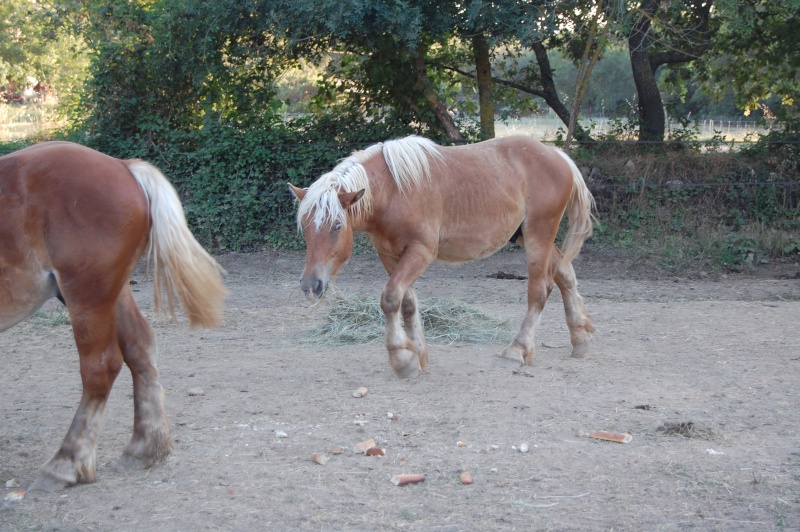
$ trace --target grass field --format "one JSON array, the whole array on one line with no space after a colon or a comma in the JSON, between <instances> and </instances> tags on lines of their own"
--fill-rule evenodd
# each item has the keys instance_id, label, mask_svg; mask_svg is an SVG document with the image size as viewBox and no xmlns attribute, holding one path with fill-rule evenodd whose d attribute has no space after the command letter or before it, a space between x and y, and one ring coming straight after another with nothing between
<instances>
[{"instance_id":1,"label":"grass field","mask_svg":"<svg viewBox=\"0 0 800 532\"><path fill-rule=\"evenodd\" d=\"M0 103L0 142L19 140L43 133L54 126L56 122L54 108L55 103L47 102L24 105ZM755 120L746 120L740 117L717 117L698 120L696 132L698 140L706 140L721 136L728 141L739 141L754 137L758 134L765 133L766 129ZM560 130L566 130L561 121L554 115L549 114L544 116L533 116L504 121L498 120L495 125L496 136L501 137L516 134L524 134L531 135L541 140L555 140ZM619 125L614 119L605 117L595 117L582 120L583 127L592 128L593 137L610 134ZM671 129L677 129L680 125L673 123L667 126Z\"/></svg>"},{"instance_id":2,"label":"grass field","mask_svg":"<svg viewBox=\"0 0 800 532\"><path fill-rule=\"evenodd\" d=\"M755 120L747 120L735 117L708 118L698 121L695 132L698 140L709 140L715 137L722 137L728 141L740 141L755 137L759 134L765 133L767 130ZM502 122L498 120L495 126L496 136L500 137L518 134L524 134L531 135L541 140L556 140L559 130L566 131L563 122L555 116L546 115L520 118ZM615 119L604 117L595 117L582 120L583 127L592 128L592 136L597 137L611 133L618 126ZM680 125L672 121L668 126L668 130L679 130Z\"/></svg>"},{"instance_id":3,"label":"grass field","mask_svg":"<svg viewBox=\"0 0 800 532\"><path fill-rule=\"evenodd\" d=\"M54 109L55 103L47 102L43 103L23 104L12 104L0 103L0 142L8 142L24 139L41 134L54 127L56 122Z\"/></svg>"}]
</instances>

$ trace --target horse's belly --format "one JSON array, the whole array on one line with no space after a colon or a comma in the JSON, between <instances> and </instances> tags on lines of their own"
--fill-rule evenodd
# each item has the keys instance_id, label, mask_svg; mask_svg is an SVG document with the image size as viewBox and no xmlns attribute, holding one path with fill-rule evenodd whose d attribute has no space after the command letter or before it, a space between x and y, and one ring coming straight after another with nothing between
<instances>
[{"instance_id":1,"label":"horse's belly","mask_svg":"<svg viewBox=\"0 0 800 532\"><path fill-rule=\"evenodd\" d=\"M7 330L31 315L55 294L55 284L49 272L41 271L25 271L10 267L4 262L0 261L0 274L2 278L0 282L0 331Z\"/></svg>"},{"instance_id":2,"label":"horse's belly","mask_svg":"<svg viewBox=\"0 0 800 532\"><path fill-rule=\"evenodd\" d=\"M484 190L478 197L485 201L470 204L468 208L443 219L439 229L438 259L447 262L465 262L479 259L489 256L504 246L521 224L524 216L524 204L515 197L498 197ZM493 200L487 202L488 197Z\"/></svg>"},{"instance_id":3,"label":"horse's belly","mask_svg":"<svg viewBox=\"0 0 800 532\"><path fill-rule=\"evenodd\" d=\"M492 235L466 234L455 237L446 238L440 241L437 258L439 260L447 262L464 262L476 260L486 257L494 253L504 246L508 242L509 234L505 231L502 233L496 233Z\"/></svg>"}]
</instances>

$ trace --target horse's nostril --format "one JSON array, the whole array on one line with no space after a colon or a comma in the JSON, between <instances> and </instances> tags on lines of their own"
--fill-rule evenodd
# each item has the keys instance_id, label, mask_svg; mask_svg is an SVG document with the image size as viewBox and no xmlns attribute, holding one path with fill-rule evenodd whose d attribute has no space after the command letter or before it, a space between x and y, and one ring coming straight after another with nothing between
<instances>
[{"instance_id":1,"label":"horse's nostril","mask_svg":"<svg viewBox=\"0 0 800 532\"><path fill-rule=\"evenodd\" d=\"M325 287L325 286L324 282L320 279L315 279L313 283L313 293L318 297L319 297L323 294Z\"/></svg>"},{"instance_id":2,"label":"horse's nostril","mask_svg":"<svg viewBox=\"0 0 800 532\"><path fill-rule=\"evenodd\" d=\"M306 296L309 297L320 298L324 292L326 287L324 280L318 277L313 277L310 279L301 279L301 289Z\"/></svg>"}]
</instances>

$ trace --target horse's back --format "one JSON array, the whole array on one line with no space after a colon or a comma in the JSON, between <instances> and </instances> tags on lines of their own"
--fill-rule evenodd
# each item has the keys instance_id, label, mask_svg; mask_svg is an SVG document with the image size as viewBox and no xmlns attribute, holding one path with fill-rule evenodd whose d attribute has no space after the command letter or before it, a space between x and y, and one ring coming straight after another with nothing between
<instances>
[{"instance_id":1,"label":"horse's back","mask_svg":"<svg viewBox=\"0 0 800 532\"><path fill-rule=\"evenodd\" d=\"M459 262L487 256L503 246L526 219L560 219L569 198L572 186L571 171L556 150L530 137L514 136L495 139L474 144L440 148L442 162L432 162L432 177L423 187L418 196L418 211L437 219L419 223L435 223L439 238L438 259L450 262Z\"/></svg>"},{"instance_id":2,"label":"horse's back","mask_svg":"<svg viewBox=\"0 0 800 532\"><path fill-rule=\"evenodd\" d=\"M461 170L461 179L485 180L490 176L495 182L502 183L516 182L521 180L552 181L571 183L571 175L564 161L558 154L558 150L531 137L522 135L514 135L489 140L473 144L441 148L443 154L450 162Z\"/></svg>"}]
</instances>

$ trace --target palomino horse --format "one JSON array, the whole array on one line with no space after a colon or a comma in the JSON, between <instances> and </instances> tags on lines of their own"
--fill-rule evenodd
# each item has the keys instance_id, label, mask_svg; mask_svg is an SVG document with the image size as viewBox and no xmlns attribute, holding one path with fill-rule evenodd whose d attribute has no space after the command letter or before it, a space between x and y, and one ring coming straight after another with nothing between
<instances>
[{"instance_id":1,"label":"palomino horse","mask_svg":"<svg viewBox=\"0 0 800 532\"><path fill-rule=\"evenodd\" d=\"M221 267L196 241L188 229L181 204L173 187L154 166L139 160L119 160L69 142L46 142L0 157L0 331L7 329L34 313L43 303L54 296L66 303L78 351L83 392L76 414L59 450L43 467L30 489L55 490L81 482L96 481L96 444L111 386L125 362L132 373L134 402L134 432L119 461L127 468L146 468L170 454L172 443L155 362L156 348L154 333L135 303L128 280L144 252L153 263L156 308L163 307L163 290L172 317L177 300L184 306L190 325L214 326L219 324L226 290L221 280Z\"/></svg>"},{"instance_id":2,"label":"palomino horse","mask_svg":"<svg viewBox=\"0 0 800 532\"><path fill-rule=\"evenodd\" d=\"M305 267L301 277L301 289L312 302L321 297L331 277L336 274L352 253L353 231L367 232L389 276L380 301L386 320L386 344L390 365L400 377L413 377L426 368L429 355L412 285L433 261L460 262L483 258L495 252L520 230L528 267L528 310L518 334L499 359L503 365L531 365L535 351L534 336L543 308L555 282L562 294L575 357L585 356L594 329L585 311L572 264L592 229L593 198L575 164L564 152L523 136L507 137L464 146L441 147L426 139L413 136L374 145L351 155L305 190L289 185L300 202L297 217L299 229L304 232L307 248ZM563 213L568 212L569 226L562 252L554 244Z\"/></svg>"}]
</instances>

